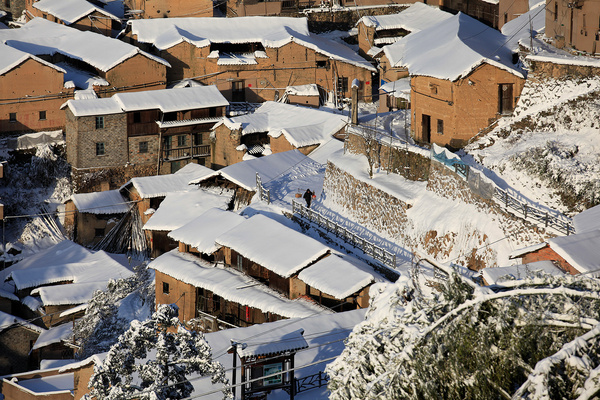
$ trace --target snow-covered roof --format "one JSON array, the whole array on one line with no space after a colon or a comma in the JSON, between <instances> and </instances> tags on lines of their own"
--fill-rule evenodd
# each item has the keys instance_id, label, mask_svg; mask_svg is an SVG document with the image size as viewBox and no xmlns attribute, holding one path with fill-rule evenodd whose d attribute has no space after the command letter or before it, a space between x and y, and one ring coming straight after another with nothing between
<instances>
[{"instance_id":1,"label":"snow-covered roof","mask_svg":"<svg viewBox=\"0 0 600 400\"><path fill-rule=\"evenodd\" d=\"M317 84L306 84L304 85L290 86L286 87L285 94L289 95L302 96L318 96L320 95Z\"/></svg>"},{"instance_id":2,"label":"snow-covered roof","mask_svg":"<svg viewBox=\"0 0 600 400\"><path fill-rule=\"evenodd\" d=\"M204 179L205 177L214 175L215 171L202 165L193 163L189 163L173 174L139 177L133 178L119 189L122 190L131 185L135 188L141 198L146 199L160 197L164 197L169 193L189 190L189 185L191 181Z\"/></svg>"},{"instance_id":3,"label":"snow-covered roof","mask_svg":"<svg viewBox=\"0 0 600 400\"><path fill-rule=\"evenodd\" d=\"M150 43L160 50L164 50L183 42L187 42L197 47L205 47L213 43L260 43L267 48L278 48L293 41L334 59L352 64L375 72L376 70L372 65L347 46L312 34L308 31L307 18L272 17L253 16L249 17L225 18L177 18L155 19L140 19L127 21L133 35L137 35L137 41L143 43ZM231 57L226 55L227 63L231 62ZM238 63L244 60L237 59Z\"/></svg>"},{"instance_id":4,"label":"snow-covered roof","mask_svg":"<svg viewBox=\"0 0 600 400\"><path fill-rule=\"evenodd\" d=\"M69 373L67 374L63 374L47 376L36 378L19 380L17 384L19 386L27 393L31 393L34 397L51 396L58 396L63 393L68 395L74 391L74 373Z\"/></svg>"},{"instance_id":5,"label":"snow-covered roof","mask_svg":"<svg viewBox=\"0 0 600 400\"><path fill-rule=\"evenodd\" d=\"M298 278L312 287L336 298L342 300L355 293L372 283L374 279L373 275L364 271L336 255L330 255L317 262L299 273Z\"/></svg>"},{"instance_id":6,"label":"snow-covered roof","mask_svg":"<svg viewBox=\"0 0 600 400\"><path fill-rule=\"evenodd\" d=\"M261 342L257 343L244 343L244 345L236 347L238 355L241 357L247 357L252 356L256 357L280 354L287 352L294 352L309 347L303 336L304 332L304 329L299 329L294 331L282 334L281 332L267 332L263 335L261 335ZM242 341L237 339L231 339L238 343L242 343Z\"/></svg>"},{"instance_id":7,"label":"snow-covered roof","mask_svg":"<svg viewBox=\"0 0 600 400\"><path fill-rule=\"evenodd\" d=\"M191 187L189 191L169 193L162 202L159 207L142 229L152 231L171 231L179 228L185 225L191 220L201 215L210 208L215 208L227 209L229 203L233 195L233 191L227 191L219 193L220 189Z\"/></svg>"},{"instance_id":8,"label":"snow-covered roof","mask_svg":"<svg viewBox=\"0 0 600 400\"><path fill-rule=\"evenodd\" d=\"M259 309L265 312L272 312L287 318L312 316L311 315L332 313L331 311L303 299L290 300L264 285L256 285L257 281L234 269L214 266L203 260L190 254L180 252L176 249L160 256L150 263L148 267L194 286L206 289L227 300Z\"/></svg>"},{"instance_id":9,"label":"snow-covered roof","mask_svg":"<svg viewBox=\"0 0 600 400\"><path fill-rule=\"evenodd\" d=\"M518 249L514 251L509 254L509 259L513 259L522 257L522 256L535 251L542 249L548 245L546 242L542 242L533 245Z\"/></svg>"},{"instance_id":10,"label":"snow-covered roof","mask_svg":"<svg viewBox=\"0 0 600 400\"><path fill-rule=\"evenodd\" d=\"M573 55L564 51L554 51L540 50L535 54L531 54L526 57L527 60L546 62L564 65L587 66L598 68L600 68L600 59L585 56Z\"/></svg>"},{"instance_id":11,"label":"snow-covered roof","mask_svg":"<svg viewBox=\"0 0 600 400\"><path fill-rule=\"evenodd\" d=\"M564 276L564 273L550 261L539 261L526 264L522 264L513 266L489 268L485 268L481 270L482 277L483 277L488 285L493 285L508 281L521 280L535 277L539 274L545 274L555 276Z\"/></svg>"},{"instance_id":12,"label":"snow-covered roof","mask_svg":"<svg viewBox=\"0 0 600 400\"><path fill-rule=\"evenodd\" d=\"M401 12L396 14L381 15L373 16L365 16L360 19L356 25L362 23L369 27L375 27L375 31L393 29L403 29L410 32L417 32L439 23L451 17L452 14L422 3L415 3Z\"/></svg>"},{"instance_id":13,"label":"snow-covered roof","mask_svg":"<svg viewBox=\"0 0 600 400\"><path fill-rule=\"evenodd\" d=\"M97 75L74 67L66 62L60 62L55 64L66 71L64 78L64 88L80 88L84 90L77 90L75 94L75 99L94 98L98 98L93 88L95 86L108 86L109 82Z\"/></svg>"},{"instance_id":14,"label":"snow-covered roof","mask_svg":"<svg viewBox=\"0 0 600 400\"><path fill-rule=\"evenodd\" d=\"M35 18L18 29L12 29L0 30L0 40L9 46L31 54L40 55L48 55L61 54L76 60L82 61L104 72L108 71L128 59L139 54L160 64L170 67L168 62L125 42L88 31L82 31L39 18Z\"/></svg>"},{"instance_id":15,"label":"snow-covered roof","mask_svg":"<svg viewBox=\"0 0 600 400\"><path fill-rule=\"evenodd\" d=\"M42 332L36 341L34 345L31 350L35 350L53 344L71 340L73 336L73 324L68 322L61 325L49 328L48 330Z\"/></svg>"},{"instance_id":16,"label":"snow-covered roof","mask_svg":"<svg viewBox=\"0 0 600 400\"><path fill-rule=\"evenodd\" d=\"M592 230L584 233L566 236L552 238L547 241L550 247L563 258L580 273L597 272L590 276L596 276L600 275L600 230Z\"/></svg>"},{"instance_id":17,"label":"snow-covered roof","mask_svg":"<svg viewBox=\"0 0 600 400\"><path fill-rule=\"evenodd\" d=\"M236 213L218 208L211 208L196 218L181 227L170 232L168 235L171 239L181 242L192 247L205 254L212 254L220 248L215 242L215 238L233 228L245 220L245 218Z\"/></svg>"},{"instance_id":18,"label":"snow-covered roof","mask_svg":"<svg viewBox=\"0 0 600 400\"><path fill-rule=\"evenodd\" d=\"M202 86L155 90L125 93L118 93L109 98L104 98L89 100L70 100L65 103L76 117L109 114L144 110L159 109L164 113L177 111L226 106L230 104L215 86Z\"/></svg>"},{"instance_id":19,"label":"snow-covered roof","mask_svg":"<svg viewBox=\"0 0 600 400\"><path fill-rule=\"evenodd\" d=\"M486 63L511 73L519 77L524 78L523 72L512 63L512 51L503 46L507 39L502 33L460 12L458 14L424 30L408 35L392 45L384 46L384 51L393 67L407 67L410 75L419 75L454 81L466 76L479 66Z\"/></svg>"},{"instance_id":20,"label":"snow-covered roof","mask_svg":"<svg viewBox=\"0 0 600 400\"><path fill-rule=\"evenodd\" d=\"M529 47L529 39L532 34L534 38L539 33L545 32L545 21L546 13L545 8L546 2L542 1L532 6L531 6L529 11L508 22L502 26L501 31L507 38L508 42L505 46L515 52L519 50L519 42ZM531 28L533 28L533 32L531 32Z\"/></svg>"},{"instance_id":21,"label":"snow-covered roof","mask_svg":"<svg viewBox=\"0 0 600 400\"><path fill-rule=\"evenodd\" d=\"M42 59L31 54L6 45L1 43L0 44L0 53L3 55L0 58L0 76L8 72L24 62L29 59L32 59L46 66L54 69L60 72L65 73L66 71L62 68L54 65ZM1 33L0 36L1 39Z\"/></svg>"},{"instance_id":22,"label":"snow-covered roof","mask_svg":"<svg viewBox=\"0 0 600 400\"><path fill-rule=\"evenodd\" d=\"M119 190L107 190L109 191L73 194L70 199L73 201L79 212L93 214L121 214L129 211L130 206L122 196Z\"/></svg>"},{"instance_id":23,"label":"snow-covered roof","mask_svg":"<svg viewBox=\"0 0 600 400\"><path fill-rule=\"evenodd\" d=\"M329 252L329 248L311 238L285 226L276 221L261 214L257 214L215 238L218 244L231 248L244 257L285 278L289 277Z\"/></svg>"},{"instance_id":24,"label":"snow-covered roof","mask_svg":"<svg viewBox=\"0 0 600 400\"><path fill-rule=\"evenodd\" d=\"M406 77L395 81L388 82L380 86L380 90L385 91L383 92L388 93L397 98L402 98L410 101L411 88L410 83L410 77Z\"/></svg>"},{"instance_id":25,"label":"snow-covered roof","mask_svg":"<svg viewBox=\"0 0 600 400\"><path fill-rule=\"evenodd\" d=\"M253 113L230 118L216 124L215 128L222 124L234 129L241 126L242 130L242 135L260 132L268 132L269 136L276 138L283 134L288 141L297 148L326 142L346 125L346 117L342 115L307 107L269 101L264 103Z\"/></svg>"},{"instance_id":26,"label":"snow-covered roof","mask_svg":"<svg viewBox=\"0 0 600 400\"><path fill-rule=\"evenodd\" d=\"M67 25L70 25L95 12L102 14L108 18L116 21L120 21L120 18L105 10L85 0L63 0L59 1L53 0L40 0L33 3L33 7L41 11L55 16Z\"/></svg>"},{"instance_id":27,"label":"snow-covered roof","mask_svg":"<svg viewBox=\"0 0 600 400\"><path fill-rule=\"evenodd\" d=\"M582 212L578 214L573 217L573 223L575 230L578 234L587 232L598 229L600 226L600 205L597 205Z\"/></svg>"},{"instance_id":28,"label":"snow-covered roof","mask_svg":"<svg viewBox=\"0 0 600 400\"><path fill-rule=\"evenodd\" d=\"M22 326L29 329L39 333L42 333L45 329L31 323L21 318L7 313L0 310L0 332L1 332L8 328L15 326Z\"/></svg>"},{"instance_id":29,"label":"snow-covered roof","mask_svg":"<svg viewBox=\"0 0 600 400\"><path fill-rule=\"evenodd\" d=\"M220 176L249 191L256 191L256 174L258 171L263 183L268 182L291 168L302 163L312 163L312 160L297 150L291 150L286 152L272 154L270 155L252 159L230 165L201 178L191 180L189 184L197 184L205 180L215 176Z\"/></svg>"}]
</instances>

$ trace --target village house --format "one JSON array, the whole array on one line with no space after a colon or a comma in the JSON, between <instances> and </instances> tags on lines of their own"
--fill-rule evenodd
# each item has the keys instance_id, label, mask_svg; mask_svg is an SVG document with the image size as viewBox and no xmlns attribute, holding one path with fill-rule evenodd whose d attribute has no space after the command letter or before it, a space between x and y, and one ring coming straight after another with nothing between
<instances>
[{"instance_id":1,"label":"village house","mask_svg":"<svg viewBox=\"0 0 600 400\"><path fill-rule=\"evenodd\" d=\"M234 193L232 202L233 210L238 210L248 205L258 189L258 180L269 182L295 167L300 168L316 163L296 149L284 152L272 154L257 158L247 155L247 159L228 166L199 178L193 179L188 183L198 185L202 187L215 187L232 189Z\"/></svg>"},{"instance_id":2,"label":"village house","mask_svg":"<svg viewBox=\"0 0 600 400\"><path fill-rule=\"evenodd\" d=\"M315 84L305 84L307 85L288 86L280 100L276 100L288 104L302 105L304 106L318 108L322 105L324 94L320 92L318 86Z\"/></svg>"},{"instance_id":3,"label":"village house","mask_svg":"<svg viewBox=\"0 0 600 400\"><path fill-rule=\"evenodd\" d=\"M29 358L29 354L39 336L45 329L27 321L10 313L0 311L0 354L4 355L0 359L0 375L10 374L29 370L35 367L35 362ZM3 388L2 392L5 393Z\"/></svg>"},{"instance_id":4,"label":"village house","mask_svg":"<svg viewBox=\"0 0 600 400\"><path fill-rule=\"evenodd\" d=\"M97 179L103 180L108 188L119 187L133 177L173 173L188 163L210 164L209 130L212 125L224 117L228 103L215 86L168 89L131 93L121 93L108 98L85 100L69 100L65 105L67 122L66 127L67 161L72 165L74 176L92 173L97 170L104 174ZM107 169L113 169L113 175L107 174ZM90 186L97 186L102 182L94 182Z\"/></svg>"},{"instance_id":5,"label":"village house","mask_svg":"<svg viewBox=\"0 0 600 400\"><path fill-rule=\"evenodd\" d=\"M411 92L410 81L410 77L406 77L398 80L385 83L380 86L379 91L379 103L378 112L381 113L400 110L398 109L410 109L410 103Z\"/></svg>"},{"instance_id":6,"label":"village house","mask_svg":"<svg viewBox=\"0 0 600 400\"><path fill-rule=\"evenodd\" d=\"M597 0L579 0L575 1L559 0L551 0L546 5L545 36L552 39L554 45L560 48L567 48L593 55L600 52L600 2Z\"/></svg>"},{"instance_id":7,"label":"village house","mask_svg":"<svg viewBox=\"0 0 600 400\"><path fill-rule=\"evenodd\" d=\"M351 97L349 82L357 78L361 83L360 100L371 101L372 74L377 70L347 46L313 35L309 32L306 18L257 17L234 18L176 18L145 20L132 20L128 22L125 39L157 54L169 61L172 66L167 73L169 82L190 78L202 83L216 85L228 100L235 102L261 102L280 98L288 86L316 84L324 91L335 95L338 100Z\"/></svg>"},{"instance_id":8,"label":"village house","mask_svg":"<svg viewBox=\"0 0 600 400\"><path fill-rule=\"evenodd\" d=\"M208 209L215 207L227 210L232 202L234 191L230 189L200 187L192 184L187 191L168 193L158 208L144 225L143 228L149 240L150 244L151 257L156 257L177 247L177 242L172 241L167 235L170 232L184 225L194 218L203 213Z\"/></svg>"},{"instance_id":9,"label":"village house","mask_svg":"<svg viewBox=\"0 0 600 400\"><path fill-rule=\"evenodd\" d=\"M295 149L306 155L335 136L342 139L348 119L344 115L276 102L266 102L253 113L229 118L225 118L214 126L211 133L212 147L211 155L213 168L221 168L244 160L248 155L256 157L276 153L284 152Z\"/></svg>"},{"instance_id":10,"label":"village house","mask_svg":"<svg viewBox=\"0 0 600 400\"><path fill-rule=\"evenodd\" d=\"M584 274L591 277L595 277L600 276L600 258L598 257L600 253L600 230L596 229L572 235L552 238L543 243L521 249L510 254L509 259L521 258L522 263L525 264L541 261L550 261L562 271L571 275Z\"/></svg>"},{"instance_id":11,"label":"village house","mask_svg":"<svg viewBox=\"0 0 600 400\"><path fill-rule=\"evenodd\" d=\"M69 199L65 201L65 220L63 224L65 230L71 234L72 240L81 245L91 247L101 241L105 236L129 210L131 206L121 194L118 189L100 192L73 194Z\"/></svg>"},{"instance_id":12,"label":"village house","mask_svg":"<svg viewBox=\"0 0 600 400\"><path fill-rule=\"evenodd\" d=\"M75 381L74 373L70 372L61 372L61 367L50 368L37 370L20 373L15 373L2 377L1 385L3 398L5 400L73 400L74 379Z\"/></svg>"},{"instance_id":13,"label":"village house","mask_svg":"<svg viewBox=\"0 0 600 400\"><path fill-rule=\"evenodd\" d=\"M105 3L99 0L41 0L37 1L33 0L26 0L26 11L25 16L28 21L34 18L38 17L83 31L90 31L104 35L104 36L113 37L113 30L117 31L121 31L121 21L123 17L123 11L122 2L118 1L114 1Z\"/></svg>"},{"instance_id":14,"label":"village house","mask_svg":"<svg viewBox=\"0 0 600 400\"><path fill-rule=\"evenodd\" d=\"M217 4L210 0L191 1L187 0L179 1L157 0L148 1L144 0L125 0L124 3L128 9L128 14L131 18L138 19L170 18L189 17L217 17L221 15L220 8Z\"/></svg>"},{"instance_id":15,"label":"village house","mask_svg":"<svg viewBox=\"0 0 600 400\"><path fill-rule=\"evenodd\" d=\"M513 63L513 53L503 46L507 38L496 30L488 29L480 22L464 14L460 13L435 26L407 36L393 45L383 48L392 67L401 66L408 69L411 79L411 124L414 140L423 143L432 143L453 148L461 148L470 139L502 115L511 114L525 82L524 71Z\"/></svg>"},{"instance_id":16,"label":"village house","mask_svg":"<svg viewBox=\"0 0 600 400\"><path fill-rule=\"evenodd\" d=\"M501 286L507 286L515 283L515 281L539 278L546 276L564 276L565 274L554 262L547 260L533 262L511 266L501 267L483 268L480 272L483 285L488 286L494 285Z\"/></svg>"},{"instance_id":17,"label":"village house","mask_svg":"<svg viewBox=\"0 0 600 400\"><path fill-rule=\"evenodd\" d=\"M465 2L461 0L440 0L440 9L455 13L461 12L468 15L487 25L499 30L508 22L529 11L529 0L498 0L494 1L478 0L473 0Z\"/></svg>"},{"instance_id":18,"label":"village house","mask_svg":"<svg viewBox=\"0 0 600 400\"><path fill-rule=\"evenodd\" d=\"M359 44L359 54L366 58L371 59L378 53L383 46L395 43L403 37L413 32L417 32L439 23L451 17L450 13L443 11L436 7L418 2L396 14L364 16L356 23L358 44Z\"/></svg>"},{"instance_id":19,"label":"village house","mask_svg":"<svg viewBox=\"0 0 600 400\"><path fill-rule=\"evenodd\" d=\"M18 29L0 29L0 42L5 43L0 48L7 61L1 63L0 86L0 129L1 133L63 129L65 125L65 114L59 106L72 96L75 89L88 89L96 96L106 96L117 92L165 88L167 62L126 43L90 32L84 32L39 18L35 18Z\"/></svg>"}]
</instances>

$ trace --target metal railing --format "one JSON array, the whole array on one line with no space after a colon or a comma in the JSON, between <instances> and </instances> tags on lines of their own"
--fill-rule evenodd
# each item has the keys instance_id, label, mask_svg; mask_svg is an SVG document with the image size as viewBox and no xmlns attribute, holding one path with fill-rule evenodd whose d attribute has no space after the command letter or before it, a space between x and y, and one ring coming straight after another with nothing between
<instances>
[{"instance_id":1,"label":"metal railing","mask_svg":"<svg viewBox=\"0 0 600 400\"><path fill-rule=\"evenodd\" d=\"M318 373L301 378L294 378L294 394L296 394L327 385L329 378L325 372L319 371ZM286 386L283 390L290 393L290 388Z\"/></svg>"},{"instance_id":2,"label":"metal railing","mask_svg":"<svg viewBox=\"0 0 600 400\"><path fill-rule=\"evenodd\" d=\"M315 223L329 232L344 240L346 242L360 249L366 254L390 268L396 270L396 255L359 236L333 221L317 212L304 206L298 202L292 199L292 213L297 214Z\"/></svg>"},{"instance_id":3,"label":"metal railing","mask_svg":"<svg viewBox=\"0 0 600 400\"><path fill-rule=\"evenodd\" d=\"M270 194L270 190L264 188L262 184L262 182L258 172L256 172L256 184L259 197L261 201L266 201L268 205L269 204L270 204L271 199Z\"/></svg>"}]
</instances>

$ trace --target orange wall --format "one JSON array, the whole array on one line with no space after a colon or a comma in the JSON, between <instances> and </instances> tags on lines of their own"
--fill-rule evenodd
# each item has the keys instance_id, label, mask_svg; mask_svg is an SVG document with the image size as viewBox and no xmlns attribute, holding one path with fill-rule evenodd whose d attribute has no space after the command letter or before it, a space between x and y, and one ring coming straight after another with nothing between
<instances>
[{"instance_id":1,"label":"orange wall","mask_svg":"<svg viewBox=\"0 0 600 400\"><path fill-rule=\"evenodd\" d=\"M567 272L572 275L575 275L580 273L563 258L548 246L531 253L526 254L522 258L522 263L526 264L539 261L554 261L562 270Z\"/></svg>"},{"instance_id":2,"label":"orange wall","mask_svg":"<svg viewBox=\"0 0 600 400\"><path fill-rule=\"evenodd\" d=\"M164 65L141 54L137 54L132 57L122 62L105 73L103 77L109 81L111 87L121 88L126 91L137 91L158 89L162 89L166 88L166 79L167 67ZM104 97L111 96L114 92L110 92Z\"/></svg>"},{"instance_id":3,"label":"orange wall","mask_svg":"<svg viewBox=\"0 0 600 400\"><path fill-rule=\"evenodd\" d=\"M570 7L575 2L564 0L551 0L546 7L546 14L545 35L553 40L557 47L567 46L572 47L577 50L592 53L600 53L600 0L580 0L576 2L582 7Z\"/></svg>"}]
</instances>

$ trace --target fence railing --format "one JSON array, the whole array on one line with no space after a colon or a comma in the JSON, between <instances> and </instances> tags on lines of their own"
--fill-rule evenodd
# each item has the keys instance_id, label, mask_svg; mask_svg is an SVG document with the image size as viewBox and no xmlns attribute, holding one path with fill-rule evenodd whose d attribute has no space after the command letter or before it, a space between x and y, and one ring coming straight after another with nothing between
<instances>
[{"instance_id":1,"label":"fence railing","mask_svg":"<svg viewBox=\"0 0 600 400\"><path fill-rule=\"evenodd\" d=\"M546 228L552 228L567 235L576 233L571 219L559 212L538 207L534 204L523 201L511 195L505 190L498 187L494 184L493 193L493 197L505 210L520 214L523 218L538 225L542 225ZM432 159L437 161L445 165L468 182L470 178L470 166L459 160L448 160L445 156L432 152Z\"/></svg>"},{"instance_id":2,"label":"fence railing","mask_svg":"<svg viewBox=\"0 0 600 400\"><path fill-rule=\"evenodd\" d=\"M297 214L313 222L329 232L332 233L346 242L360 249L366 254L393 270L396 270L396 255L359 236L340 225L330 219L311 209L307 208L299 202L292 200L292 213ZM393 271L385 270L380 270L377 272L387 275L391 275ZM394 273L394 278L398 278L398 273Z\"/></svg>"},{"instance_id":3,"label":"fence railing","mask_svg":"<svg viewBox=\"0 0 600 400\"><path fill-rule=\"evenodd\" d=\"M210 149L210 145L199 145L195 146L167 149L163 149L162 158L166 160L169 159L177 159L191 157L196 157L209 156L211 153Z\"/></svg>"},{"instance_id":4,"label":"fence railing","mask_svg":"<svg viewBox=\"0 0 600 400\"><path fill-rule=\"evenodd\" d=\"M262 186L262 181L260 177L258 172L256 172L256 184L259 197L261 201L266 201L269 205L271 200L270 195L270 190L264 188L263 184Z\"/></svg>"},{"instance_id":5,"label":"fence railing","mask_svg":"<svg viewBox=\"0 0 600 400\"><path fill-rule=\"evenodd\" d=\"M318 372L318 373L301 378L294 378L294 394L296 394L327 385L329 378L327 374L321 371ZM287 387L282 389L286 391L286 392L290 393L290 388Z\"/></svg>"}]
</instances>

